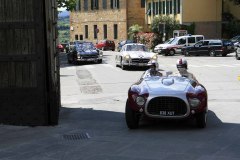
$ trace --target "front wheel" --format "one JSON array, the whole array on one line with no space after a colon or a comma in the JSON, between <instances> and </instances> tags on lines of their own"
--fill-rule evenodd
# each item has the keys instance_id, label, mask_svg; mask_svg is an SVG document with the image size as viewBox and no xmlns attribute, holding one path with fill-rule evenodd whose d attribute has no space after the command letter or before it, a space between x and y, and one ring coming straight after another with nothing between
<instances>
[{"instance_id":1,"label":"front wheel","mask_svg":"<svg viewBox=\"0 0 240 160\"><path fill-rule=\"evenodd\" d=\"M209 53L209 54L211 57L215 57L216 55L215 51L213 50L212 49Z\"/></svg>"},{"instance_id":2,"label":"front wheel","mask_svg":"<svg viewBox=\"0 0 240 160\"><path fill-rule=\"evenodd\" d=\"M190 56L190 55L189 51L185 51L184 55L186 56Z\"/></svg>"},{"instance_id":3,"label":"front wheel","mask_svg":"<svg viewBox=\"0 0 240 160\"><path fill-rule=\"evenodd\" d=\"M236 51L236 56L235 54L236 60L240 60L240 58L237 53Z\"/></svg>"},{"instance_id":4,"label":"front wheel","mask_svg":"<svg viewBox=\"0 0 240 160\"><path fill-rule=\"evenodd\" d=\"M169 52L170 56L171 56L175 55L175 51L174 50L170 50Z\"/></svg>"},{"instance_id":5,"label":"front wheel","mask_svg":"<svg viewBox=\"0 0 240 160\"><path fill-rule=\"evenodd\" d=\"M102 59L98 59L100 60L97 61L99 64L102 63Z\"/></svg>"},{"instance_id":6,"label":"front wheel","mask_svg":"<svg viewBox=\"0 0 240 160\"><path fill-rule=\"evenodd\" d=\"M197 127L201 128L205 128L206 127L207 119L207 113L205 112L201 112L203 113L198 113L196 116L196 121Z\"/></svg>"},{"instance_id":7,"label":"front wheel","mask_svg":"<svg viewBox=\"0 0 240 160\"><path fill-rule=\"evenodd\" d=\"M129 129L137 129L139 126L139 119L140 119L136 112L133 111L130 107L128 103L128 101L127 99L125 110L125 117L126 123Z\"/></svg>"}]
</instances>

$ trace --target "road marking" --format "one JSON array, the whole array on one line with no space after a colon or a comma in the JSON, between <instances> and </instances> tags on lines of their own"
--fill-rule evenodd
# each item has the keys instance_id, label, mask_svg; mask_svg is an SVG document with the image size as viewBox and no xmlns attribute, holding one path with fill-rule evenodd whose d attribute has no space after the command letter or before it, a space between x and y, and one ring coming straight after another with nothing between
<instances>
[{"instance_id":1,"label":"road marking","mask_svg":"<svg viewBox=\"0 0 240 160\"><path fill-rule=\"evenodd\" d=\"M207 67L211 67L216 68L221 66L211 65L203 65Z\"/></svg>"},{"instance_id":2,"label":"road marking","mask_svg":"<svg viewBox=\"0 0 240 160\"><path fill-rule=\"evenodd\" d=\"M192 67L196 67L197 68L202 67L204 66L192 65L192 64L188 66Z\"/></svg>"},{"instance_id":3,"label":"road marking","mask_svg":"<svg viewBox=\"0 0 240 160\"><path fill-rule=\"evenodd\" d=\"M226 65L221 65L221 66L233 68L238 66Z\"/></svg>"},{"instance_id":4,"label":"road marking","mask_svg":"<svg viewBox=\"0 0 240 160\"><path fill-rule=\"evenodd\" d=\"M96 67L92 65L85 65L84 68L88 69L92 69Z\"/></svg>"}]
</instances>

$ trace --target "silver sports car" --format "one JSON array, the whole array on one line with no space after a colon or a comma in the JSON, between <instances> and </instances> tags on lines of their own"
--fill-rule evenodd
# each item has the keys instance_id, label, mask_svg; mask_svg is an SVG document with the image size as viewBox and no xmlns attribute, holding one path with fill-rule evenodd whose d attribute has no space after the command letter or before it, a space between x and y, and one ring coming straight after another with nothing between
<instances>
[{"instance_id":1,"label":"silver sports car","mask_svg":"<svg viewBox=\"0 0 240 160\"><path fill-rule=\"evenodd\" d=\"M134 66L142 67L147 66L148 62L152 60L156 60L157 62L157 54L152 52L149 52L147 48L144 44L130 43L132 44L126 44L122 47L121 51L117 54L115 59L116 63L116 66L120 66L123 70L127 68L127 67Z\"/></svg>"},{"instance_id":2,"label":"silver sports car","mask_svg":"<svg viewBox=\"0 0 240 160\"><path fill-rule=\"evenodd\" d=\"M153 118L166 119L183 119L191 117L195 120L198 127L203 128L206 126L208 108L207 103L208 102L207 91L203 85L199 84L194 81L184 77L174 76L165 76L161 77L157 76L151 77L143 77L136 83L131 86L128 92L128 98L126 103L125 114L126 121L128 128L133 129L138 128L139 122L141 116L145 116Z\"/></svg>"}]
</instances>

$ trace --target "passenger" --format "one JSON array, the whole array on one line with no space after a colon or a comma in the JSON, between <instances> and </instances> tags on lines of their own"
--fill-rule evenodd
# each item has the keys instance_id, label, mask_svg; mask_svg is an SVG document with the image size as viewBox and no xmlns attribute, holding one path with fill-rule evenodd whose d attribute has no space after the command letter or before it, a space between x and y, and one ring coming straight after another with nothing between
<instances>
[{"instance_id":1,"label":"passenger","mask_svg":"<svg viewBox=\"0 0 240 160\"><path fill-rule=\"evenodd\" d=\"M192 80L196 81L197 84L198 82L195 76L191 73L187 71L188 67L187 60L186 60L182 58L181 58L177 60L176 66L179 72L178 75L184 77L188 78Z\"/></svg>"}]
</instances>

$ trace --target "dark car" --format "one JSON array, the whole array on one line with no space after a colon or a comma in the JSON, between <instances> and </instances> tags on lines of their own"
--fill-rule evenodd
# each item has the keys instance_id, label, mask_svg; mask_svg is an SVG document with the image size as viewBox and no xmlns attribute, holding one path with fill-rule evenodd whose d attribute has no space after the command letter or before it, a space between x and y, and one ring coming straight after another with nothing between
<instances>
[{"instance_id":1,"label":"dark car","mask_svg":"<svg viewBox=\"0 0 240 160\"><path fill-rule=\"evenodd\" d=\"M234 37L229 40L234 43L239 42L240 42L240 35L238 35Z\"/></svg>"},{"instance_id":2,"label":"dark car","mask_svg":"<svg viewBox=\"0 0 240 160\"><path fill-rule=\"evenodd\" d=\"M208 39L210 40L202 40L196 43L195 45L191 46L187 46L183 48L182 47L182 51L185 56L196 55L205 55L214 56L218 55L225 56L230 53L234 52L235 50L234 46L232 42L228 40L212 39Z\"/></svg>"},{"instance_id":3,"label":"dark car","mask_svg":"<svg viewBox=\"0 0 240 160\"><path fill-rule=\"evenodd\" d=\"M79 64L77 63L84 62L90 62L90 61L98 63L102 63L102 55L103 57L102 51L99 50L95 48L93 43L91 42L77 42L73 44L75 45L70 46L72 47L71 48L68 53L67 56L68 63Z\"/></svg>"},{"instance_id":4,"label":"dark car","mask_svg":"<svg viewBox=\"0 0 240 160\"><path fill-rule=\"evenodd\" d=\"M191 119L196 120L196 125L201 128L205 128L207 120L208 104L208 100L207 91L204 86L194 81L184 77L172 76L154 76L146 77L142 76L139 81L131 86L128 91L128 98L126 102L125 113L125 117L128 128L135 129L139 127L139 121L144 118L141 118L142 116L155 119L166 119L170 120L183 119Z\"/></svg>"},{"instance_id":5,"label":"dark car","mask_svg":"<svg viewBox=\"0 0 240 160\"><path fill-rule=\"evenodd\" d=\"M95 45L95 47L102 50L102 51L106 50L110 50L114 51L115 49L115 45L114 41L110 40L101 40L100 42Z\"/></svg>"},{"instance_id":6,"label":"dark car","mask_svg":"<svg viewBox=\"0 0 240 160\"><path fill-rule=\"evenodd\" d=\"M119 53L122 48L122 46L126 45L124 44L134 43L133 40L125 40L118 43L117 51L118 51Z\"/></svg>"}]
</instances>

